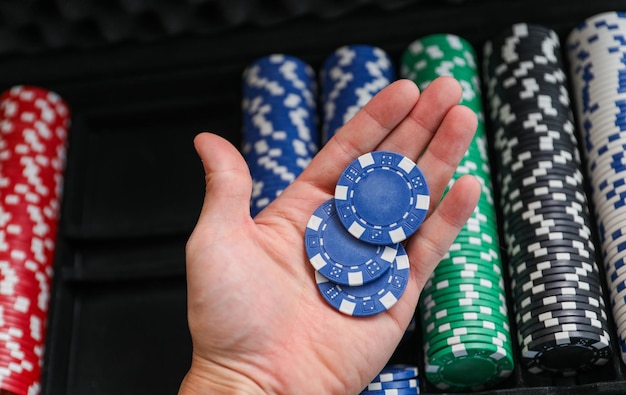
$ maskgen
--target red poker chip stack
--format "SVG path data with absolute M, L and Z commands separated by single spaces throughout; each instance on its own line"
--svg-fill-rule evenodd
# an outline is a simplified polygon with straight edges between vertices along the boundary
M 59 95 L 40 87 L 20 85 L 4 91 L 0 97 L 0 389 L 17 394 L 36 394 L 40 392 L 40 382 L 54 255 L 70 118 L 69 108 Z

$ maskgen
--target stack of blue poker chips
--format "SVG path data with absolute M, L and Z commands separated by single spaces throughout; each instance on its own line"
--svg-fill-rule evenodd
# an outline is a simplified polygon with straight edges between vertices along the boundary
M 320 72 L 321 110 L 322 118 L 321 127 L 322 143 L 325 143 L 376 94 L 395 79 L 395 69 L 391 57 L 382 49 L 374 46 L 361 44 L 339 46 L 323 63 Z
M 344 314 L 352 316 L 370 316 L 385 312 L 396 304 L 408 285 L 410 263 L 402 242 L 417 230 L 425 218 L 430 202 L 430 193 L 424 176 L 418 166 L 408 157 L 389 151 L 374 151 L 362 155 L 347 166 L 336 184 L 335 197 L 327 200 L 316 209 L 310 218 L 305 231 L 304 239 L 307 256 L 315 271 L 315 278 L 321 295 L 334 308 Z
M 586 175 L 589 181 L 594 209 L 596 226 L 601 243 L 600 250 L 620 347 L 622 361 L 626 362 L 626 165 L 626 12 L 606 12 L 591 16 L 583 21 L 569 33 L 566 41 L 577 118 L 586 162 Z
M 243 122 L 242 151 L 251 173 L 253 184 L 251 203 L 251 215 L 254 216 L 278 196 L 306 167 L 318 150 L 319 144 L 317 105 L 317 84 L 315 72 L 311 66 L 299 58 L 283 54 L 272 54 L 256 60 L 247 66 L 242 77 L 242 108 Z
M 419 384 L 420 384 L 417 366 L 406 364 L 389 364 L 375 377 L 359 395 L 415 395 L 420 394 Z
M 559 37 L 552 29 L 539 25 L 520 23 L 511 26 L 485 43 L 483 64 L 492 124 L 497 173 L 504 226 L 504 232 L 522 366 L 530 373 L 563 376 L 573 376 L 606 364 L 611 360 L 612 350 L 602 284 L 591 227 L 593 223 L 586 195 L 582 165 L 570 102 Z

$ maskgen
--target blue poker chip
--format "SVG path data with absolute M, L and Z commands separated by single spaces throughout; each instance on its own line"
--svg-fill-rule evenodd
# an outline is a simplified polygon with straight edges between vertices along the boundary
M 418 377 L 418 367 L 414 365 L 404 364 L 391 364 L 383 368 L 375 378 L 371 380 L 371 383 L 396 381 L 412 379 Z
M 420 394 L 419 387 L 410 387 L 408 388 L 404 388 L 376 390 L 366 390 L 361 392 L 360 395 L 416 395 Z
M 385 382 L 372 382 L 366 387 L 364 391 L 376 391 L 388 389 L 411 388 L 419 388 L 419 379 L 415 378 L 405 380 L 400 380 Z
M 346 286 L 334 283 L 317 271 L 315 272 L 315 276 L 319 291 L 329 304 L 342 313 L 352 316 L 372 316 L 386 311 L 395 305 L 405 290 L 409 280 L 410 265 L 406 251 L 402 245 L 398 243 L 398 253 L 387 271 L 377 279 L 367 284 L 356 286 Z
M 394 152 L 386 151 L 374 151 L 362 155 L 351 163 L 344 171 L 338 181 L 335 190 L 335 204 L 341 222 L 354 237 L 369 243 L 380 245 L 386 245 L 398 243 L 406 239 L 417 230 L 425 218 L 430 204 L 430 193 L 425 177 L 417 165 L 409 158 Z
M 317 208 L 310 218 L 305 231 L 305 247 L 310 262 L 318 272 L 333 282 L 342 285 L 356 286 L 366 284 L 375 280 L 388 271 L 398 251 L 398 244 L 384 246 L 365 243 L 349 234 L 338 218 L 335 208 L 334 199 L 329 199 Z

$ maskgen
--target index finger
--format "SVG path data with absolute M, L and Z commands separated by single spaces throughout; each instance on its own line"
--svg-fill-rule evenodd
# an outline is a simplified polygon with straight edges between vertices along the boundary
M 398 80 L 389 85 L 372 98 L 359 112 L 338 131 L 318 153 L 296 181 L 312 184 L 318 188 L 330 194 L 334 194 L 335 185 L 342 172 L 350 163 L 361 155 L 375 149 L 389 134 L 393 129 L 405 119 L 415 105 L 419 97 L 419 90 L 413 81 L 406 80 Z

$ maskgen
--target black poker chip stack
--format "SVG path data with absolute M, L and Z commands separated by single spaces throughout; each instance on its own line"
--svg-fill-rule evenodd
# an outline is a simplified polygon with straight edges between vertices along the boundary
M 591 229 L 593 224 L 584 187 L 581 160 L 562 59 L 559 37 L 554 31 L 544 26 L 521 23 L 511 26 L 485 43 L 483 69 L 490 119 L 492 124 L 497 180 L 499 186 L 512 295 L 522 364 L 529 372 L 565 376 L 573 375 L 607 363 L 612 354 L 600 274 Z

